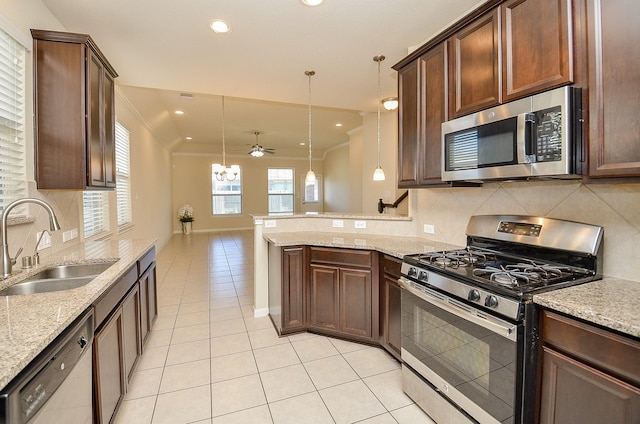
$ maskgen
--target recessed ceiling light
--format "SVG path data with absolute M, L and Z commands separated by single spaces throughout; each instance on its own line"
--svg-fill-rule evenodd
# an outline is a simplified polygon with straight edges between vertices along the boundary
M 187 141 L 191 141 L 192 139 L 192 137 L 188 136 L 186 137 L 185 137 Z
M 317 6 L 323 3 L 324 0 L 301 0 L 301 1 L 304 5 L 311 6 Z
M 213 31 L 217 33 L 225 33 L 230 32 L 230 27 L 225 21 L 221 20 L 215 20 L 211 21 L 210 26 Z
M 184 113 L 184 111 L 180 110 L 176 110 L 173 112 L 177 115 L 183 115 Z
M 336 123 L 335 126 L 337 127 L 341 127 L 344 125 L 341 123 Z
M 304 146 L 307 144 L 304 142 L 300 142 L 299 144 L 300 146 Z

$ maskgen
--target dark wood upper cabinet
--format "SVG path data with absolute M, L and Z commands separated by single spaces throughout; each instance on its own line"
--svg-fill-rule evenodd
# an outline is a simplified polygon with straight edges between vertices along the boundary
M 502 49 L 502 100 L 506 102 L 573 82 L 573 52 L 571 0 L 508 0 L 500 7 L 501 15 Z
M 34 41 L 35 153 L 35 176 L 38 189 L 67 189 L 71 190 L 102 189 L 111 189 L 115 187 L 115 141 L 114 80 L 118 75 L 88 35 L 38 30 L 31 30 Z
M 451 119 L 499 104 L 501 100 L 500 33 L 499 9 L 496 8 L 477 19 L 453 35 L 450 41 L 449 84 L 450 113 Z
M 447 51 L 445 47 L 445 43 L 441 43 L 398 71 L 400 96 L 399 121 L 398 187 L 403 188 L 410 188 L 439 185 L 450 185 L 441 181 L 441 124 L 447 119 L 446 72 Z
M 588 93 L 589 176 L 597 178 L 608 177 L 640 177 L 640 42 L 640 27 L 637 20 L 640 15 L 640 2 L 633 0 L 584 0 L 586 4 L 586 13 Z

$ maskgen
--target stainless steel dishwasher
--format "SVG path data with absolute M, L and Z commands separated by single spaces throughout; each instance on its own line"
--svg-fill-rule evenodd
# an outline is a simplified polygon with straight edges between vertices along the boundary
M 93 315 L 93 308 L 89 308 L 77 319 L 22 371 L 0 394 L 0 424 L 90 424 L 93 418 L 92 393 L 92 347 L 94 326 Z

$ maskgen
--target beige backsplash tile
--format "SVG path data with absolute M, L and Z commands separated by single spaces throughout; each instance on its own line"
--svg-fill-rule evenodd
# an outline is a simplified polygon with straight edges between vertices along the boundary
M 640 261 L 625 258 L 640 258 L 640 184 L 609 184 L 587 185 L 573 181 L 538 181 L 485 183 L 483 187 L 471 188 L 444 188 L 411 190 L 411 195 L 415 197 L 410 215 L 416 220 L 417 236 L 430 238 L 447 243 L 462 245 L 466 244 L 465 229 L 470 216 L 480 214 L 520 214 L 572 220 L 604 226 L 604 274 L 640 282 Z M 424 224 L 435 225 L 435 235 L 428 235 L 423 233 Z

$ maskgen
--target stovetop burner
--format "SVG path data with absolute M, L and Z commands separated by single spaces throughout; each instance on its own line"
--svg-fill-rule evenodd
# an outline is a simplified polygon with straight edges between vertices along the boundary
M 428 270 L 437 271 L 489 288 L 493 287 L 497 291 L 520 298 L 524 294 L 547 289 L 552 286 L 587 278 L 593 277 L 593 273 L 581 268 L 572 267 L 504 254 L 473 247 L 461 249 L 405 256 L 405 261 L 415 266 Z

